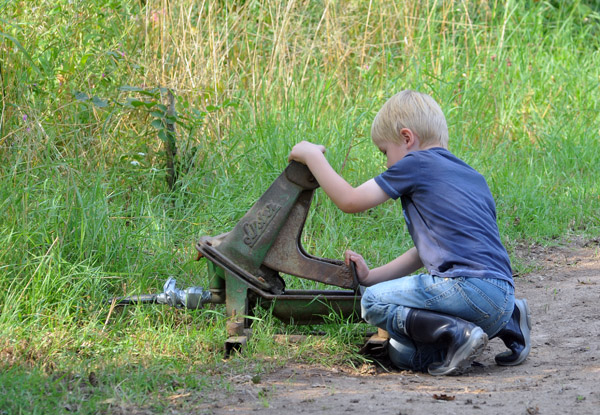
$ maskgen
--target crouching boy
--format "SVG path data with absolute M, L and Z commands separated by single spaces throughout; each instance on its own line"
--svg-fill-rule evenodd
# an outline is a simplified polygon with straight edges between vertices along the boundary
M 391 337 L 389 352 L 392 362 L 401 369 L 427 371 L 433 375 L 461 374 L 480 355 L 490 338 L 497 336 L 503 340 L 509 350 L 496 356 L 496 363 L 503 365 L 515 365 L 524 361 L 530 350 L 530 319 L 527 301 L 514 299 L 514 286 L 509 258 L 500 238 L 496 220 L 495 203 L 484 177 L 447 150 L 448 130 L 444 115 L 438 104 L 428 95 L 406 89 L 387 101 L 374 119 L 371 132 L 373 142 L 387 158 L 387 171 L 355 188 L 334 171 L 325 158 L 323 146 L 305 142 L 295 145 L 288 158 L 306 164 L 325 192 L 342 211 L 349 213 L 365 211 L 390 199 L 400 199 L 405 221 L 414 244 L 412 248 L 387 264 L 370 270 L 361 254 L 348 250 L 345 254 L 345 263 L 355 262 L 360 284 L 365 287 L 362 298 L 362 316 L 365 321 L 388 331 Z M 425 267 L 426 273 L 414 273 Z

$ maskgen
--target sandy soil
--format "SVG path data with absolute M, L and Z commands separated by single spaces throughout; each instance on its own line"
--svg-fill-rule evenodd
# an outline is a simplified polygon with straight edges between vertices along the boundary
M 516 278 L 518 296 L 527 298 L 531 308 L 533 324 L 531 353 L 527 361 L 517 367 L 499 367 L 494 362 L 493 356 L 505 348 L 499 339 L 491 340 L 484 354 L 467 374 L 459 377 L 434 377 L 426 374 L 401 371 L 385 371 L 375 365 L 366 365 L 359 370 L 348 368 L 329 369 L 307 365 L 291 364 L 255 379 L 238 375 L 230 380 L 233 389 L 211 402 L 191 404 L 195 413 L 211 414 L 246 413 L 276 414 L 289 413 L 314 414 L 369 413 L 401 415 L 430 413 L 443 414 L 596 414 L 600 413 L 600 266 L 600 248 L 598 240 L 574 243 L 568 247 L 546 248 L 535 246 L 522 246 L 521 261 L 530 264 L 533 270 Z

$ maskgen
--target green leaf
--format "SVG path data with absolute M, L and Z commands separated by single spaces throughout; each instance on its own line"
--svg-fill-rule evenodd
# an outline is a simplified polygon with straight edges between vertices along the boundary
M 151 122 L 151 126 L 157 129 L 158 130 L 164 129 L 165 126 L 164 125 L 161 119 L 156 119 Z
M 81 101 L 85 101 L 89 100 L 89 96 L 86 93 L 79 91 L 75 93 L 75 99 Z
M 200 111 L 194 108 L 192 108 L 192 112 L 195 116 L 197 118 L 203 118 L 205 117 L 207 113 L 203 111 Z
M 112 56 L 115 60 L 119 60 L 123 57 L 120 54 L 115 51 L 109 51 L 108 50 L 107 55 Z
M 157 105 L 157 102 L 153 101 L 143 101 L 139 99 L 133 98 L 127 98 L 127 99 L 124 105 L 128 107 L 138 108 L 140 107 L 144 107 L 148 109 L 149 109 Z
M 139 92 L 144 90 L 142 88 L 125 85 L 119 87 L 119 90 L 125 92 Z
M 232 101 L 228 99 L 227 99 L 223 102 L 222 107 L 234 107 L 234 108 L 239 106 L 240 105 L 236 102 Z
M 80 65 L 83 66 L 87 63 L 87 60 L 94 54 L 87 53 L 83 55 L 80 60 Z
M 92 103 L 96 106 L 100 108 L 103 108 L 108 106 L 108 101 L 106 100 L 104 100 L 96 96 L 95 96 L 93 97 L 92 98 Z

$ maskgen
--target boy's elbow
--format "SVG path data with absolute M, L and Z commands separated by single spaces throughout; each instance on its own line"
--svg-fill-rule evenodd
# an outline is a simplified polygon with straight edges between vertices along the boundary
M 357 203 L 351 200 L 350 201 L 346 201 L 338 204 L 338 207 L 342 212 L 347 213 L 358 213 L 363 211 L 364 209 Z
M 370 181 L 364 183 L 356 188 L 350 188 L 337 192 L 336 197 L 332 198 L 339 209 L 346 213 L 356 213 L 363 212 L 384 202 L 390 198 L 376 183 L 372 178 Z
M 368 201 L 369 197 L 355 188 L 351 188 L 346 191 L 338 193 L 336 197 L 332 197 L 332 199 L 338 208 L 345 213 L 358 213 L 364 211 L 369 208 Z

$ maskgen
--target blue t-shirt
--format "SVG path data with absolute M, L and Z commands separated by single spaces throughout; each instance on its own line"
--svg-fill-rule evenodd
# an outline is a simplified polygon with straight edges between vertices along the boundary
M 393 199 L 401 199 L 403 211 L 408 229 L 422 261 L 430 274 L 442 277 L 486 277 L 503 279 L 513 284 L 509 257 L 501 241 L 496 221 L 495 203 L 484 177 L 467 164 L 445 149 L 436 147 L 426 150 L 411 152 L 384 172 L 375 178 L 376 183 Z

